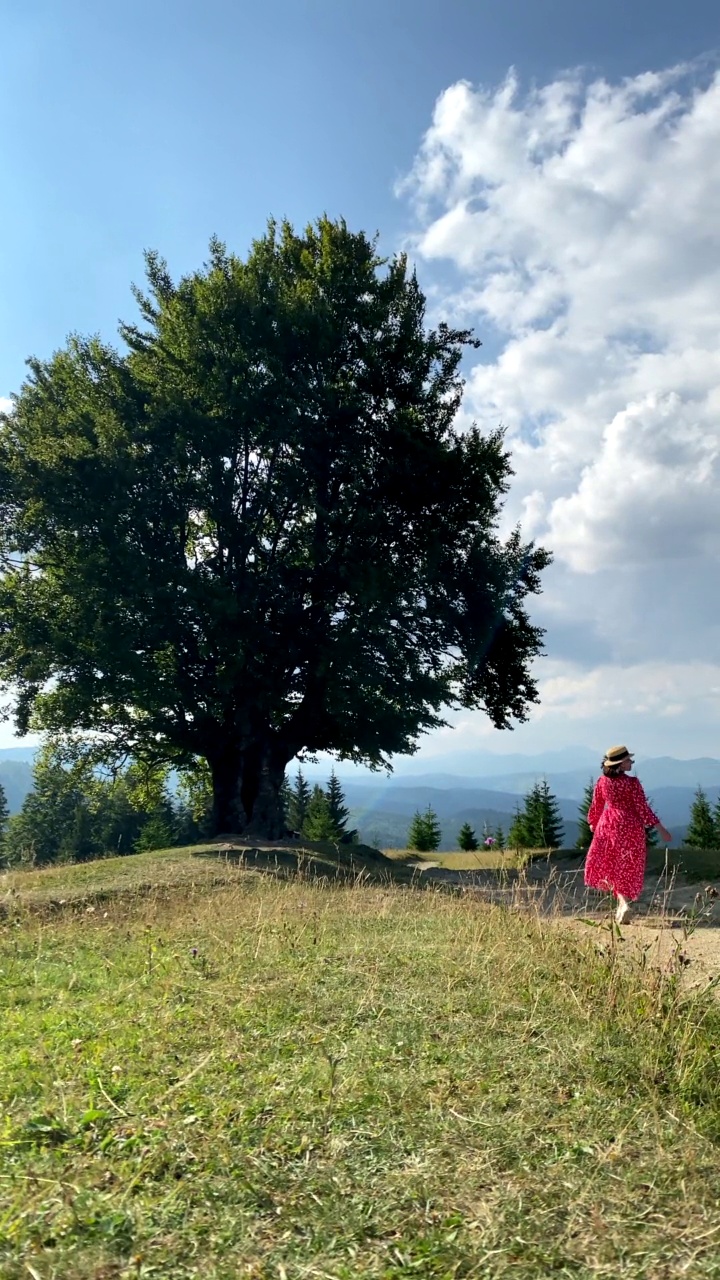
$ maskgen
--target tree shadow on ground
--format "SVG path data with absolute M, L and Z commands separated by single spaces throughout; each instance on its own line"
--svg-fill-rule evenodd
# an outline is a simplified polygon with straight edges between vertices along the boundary
M 365 845 L 337 842 L 288 841 L 268 843 L 246 844 L 234 839 L 223 841 L 194 852 L 193 857 L 201 859 L 215 859 L 247 869 L 283 877 L 302 876 L 317 879 L 330 879 L 353 882 L 389 882 L 410 883 L 413 879 L 413 872 L 406 864 L 393 862 L 380 851 Z

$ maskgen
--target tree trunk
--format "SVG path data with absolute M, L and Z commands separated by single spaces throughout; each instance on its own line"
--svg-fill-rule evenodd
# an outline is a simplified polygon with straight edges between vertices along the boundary
M 212 831 L 216 835 L 241 833 L 245 825 L 245 817 L 240 800 L 240 779 L 242 771 L 242 756 L 240 752 L 228 750 L 207 757 L 211 772 L 213 791 L 213 804 Z
M 285 822 L 281 793 L 285 769 L 288 759 L 287 751 L 265 740 L 254 743 L 244 750 L 226 750 L 208 759 L 213 783 L 213 829 L 215 834 L 245 834 L 266 840 L 277 840 L 285 834 Z
M 254 744 L 245 754 L 240 793 L 242 807 L 246 817 L 246 832 L 270 840 L 280 839 L 285 833 L 285 816 L 283 810 L 281 791 L 286 767 L 289 757 L 286 750 L 270 743 Z

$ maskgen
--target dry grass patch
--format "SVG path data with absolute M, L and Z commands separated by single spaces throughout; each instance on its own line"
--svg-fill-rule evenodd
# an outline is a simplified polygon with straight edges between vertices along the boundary
M 474 852 L 452 851 L 440 851 L 424 853 L 405 849 L 385 849 L 383 854 L 394 862 L 419 865 L 426 864 L 454 870 L 516 870 L 526 865 L 529 859 L 529 854 L 517 850 L 502 851 L 480 850 Z

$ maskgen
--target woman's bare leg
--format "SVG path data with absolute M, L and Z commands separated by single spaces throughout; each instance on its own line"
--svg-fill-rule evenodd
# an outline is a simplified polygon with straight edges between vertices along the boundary
M 627 919 L 630 913 L 630 904 L 626 898 L 623 895 L 617 894 L 617 908 L 615 918 L 618 925 L 623 924 Z

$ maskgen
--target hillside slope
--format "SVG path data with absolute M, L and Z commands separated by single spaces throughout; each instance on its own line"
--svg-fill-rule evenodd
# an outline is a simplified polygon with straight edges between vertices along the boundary
M 176 1280 L 324 1276 L 345 1280 L 444 1280 L 451 1276 L 669 1276 L 717 1277 L 717 1144 L 720 1139 L 719 1013 L 708 994 L 678 1000 L 673 980 L 654 981 L 630 952 L 622 964 L 597 929 L 573 932 L 524 913 L 491 907 L 455 893 L 270 875 L 222 863 L 216 848 L 214 864 L 186 853 L 183 882 L 168 883 L 168 864 L 180 851 L 15 876 L 26 893 L 54 884 L 42 922 L 20 902 L 0 934 L 1 1016 L 0 1100 L 4 1118 L 0 1274 L 7 1279 L 154 1276 Z M 134 867 L 142 874 L 113 897 L 113 877 Z M 108 894 L 100 899 L 86 883 L 101 874 Z M 82 874 L 91 896 L 74 897 Z

